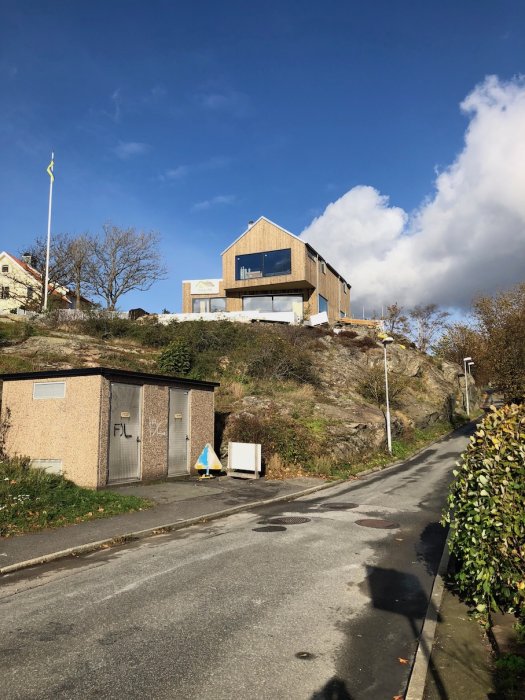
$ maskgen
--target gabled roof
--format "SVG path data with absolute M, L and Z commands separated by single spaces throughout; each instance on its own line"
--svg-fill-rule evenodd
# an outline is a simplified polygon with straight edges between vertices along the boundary
M 264 221 L 274 226 L 295 239 L 305 244 L 305 241 L 281 226 L 275 223 L 264 216 L 261 216 L 252 224 L 236 239 L 221 253 L 221 257 L 223 255 L 245 235 L 256 225 L 261 221 Z
M 264 221 L 279 229 L 296 240 L 301 242 L 305 246 L 320 259 L 324 261 L 329 269 L 342 281 L 351 289 L 351 286 L 349 282 L 326 261 L 324 257 L 317 252 L 308 242 L 279 225 L 270 220 L 266 216 L 261 216 L 252 224 L 236 239 L 220 254 L 223 255 L 233 246 L 256 225 L 261 221 Z
M 1 257 L 5 255 L 9 258 L 25 272 L 35 279 L 40 285 L 43 281 L 41 273 L 26 262 L 9 253 L 6 251 L 1 251 L 0 256 Z M 48 290 L 53 295 L 59 296 L 69 302 L 71 301 L 68 295 L 72 292 L 61 285 L 54 287 L 50 281 L 48 284 Z M 61 289 L 66 291 L 60 291 Z
M 36 279 L 38 282 L 42 282 L 42 277 L 40 273 L 34 268 L 24 261 L 11 254 L 6 251 L 2 251 L 0 254 L 0 257 L 4 255 L 8 257 L 16 264 L 26 272 Z

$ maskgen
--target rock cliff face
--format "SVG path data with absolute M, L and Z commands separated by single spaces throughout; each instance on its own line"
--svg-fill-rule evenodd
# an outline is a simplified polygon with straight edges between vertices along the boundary
M 375 401 L 363 396 L 363 381 L 370 376 L 378 378 L 379 390 L 384 386 L 384 353 L 382 345 L 378 342 L 359 348 L 354 345 L 341 343 L 339 338 L 327 334 L 319 342 L 320 346 L 314 356 L 320 380 L 318 386 L 308 386 L 297 392 L 246 395 L 231 403 L 224 417 L 225 426 L 221 450 L 225 454 L 231 427 L 239 417 L 247 416 L 267 420 L 270 415 L 274 421 L 291 419 L 315 432 L 322 429 L 325 438 L 323 443 L 326 454 L 336 460 L 351 460 L 355 454 L 380 447 L 385 442 L 385 415 L 380 405 L 382 396 Z M 399 392 L 391 404 L 391 423 L 393 437 L 415 428 L 424 428 L 438 422 L 450 422 L 455 414 L 464 414 L 464 379 L 461 367 L 436 359 L 395 342 L 386 349 L 389 377 L 393 390 Z M 473 380 L 469 377 L 469 397 L 473 407 L 477 404 L 479 396 Z
M 313 454 L 337 461 L 351 460 L 355 454 L 372 450 L 385 443 L 384 394 L 384 357 L 382 344 L 362 331 L 339 334 L 309 329 L 272 328 L 269 335 L 263 328 L 247 328 L 249 350 L 239 359 L 234 347 L 222 349 L 218 360 L 210 364 L 211 376 L 201 377 L 219 381 L 221 385 L 217 392 L 217 440 L 225 456 L 229 438 L 260 442 L 264 438 L 281 448 L 281 453 L 292 450 L 292 462 L 301 463 L 301 445 L 314 446 Z M 464 413 L 465 381 L 461 367 L 437 360 L 399 343 L 394 343 L 387 348 L 390 388 L 392 433 L 394 437 L 415 428 L 423 428 L 437 422 L 449 422 L 453 415 Z M 137 345 L 130 340 L 105 340 L 58 330 L 43 336 L 32 337 L 2 349 L 2 371 L 6 372 L 101 365 L 156 372 L 159 349 Z M 258 351 L 264 369 L 265 348 L 276 336 L 289 343 L 292 335 L 294 353 L 308 355 L 318 380 L 298 382 L 265 377 L 263 371 L 247 379 L 246 366 Z M 469 394 L 472 408 L 479 404 L 479 393 L 469 376 Z M 239 425 L 243 422 L 250 429 L 239 434 Z

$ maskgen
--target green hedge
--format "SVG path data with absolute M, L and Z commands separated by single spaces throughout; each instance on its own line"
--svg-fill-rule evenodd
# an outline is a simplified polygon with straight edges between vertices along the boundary
M 460 568 L 455 578 L 459 591 L 482 616 L 488 616 L 491 610 L 515 613 L 520 620 L 525 620 L 525 404 L 490 410 L 471 439 L 467 449 L 458 465 L 448 498 L 448 509 L 443 520 L 451 523 L 450 549 L 457 557 Z

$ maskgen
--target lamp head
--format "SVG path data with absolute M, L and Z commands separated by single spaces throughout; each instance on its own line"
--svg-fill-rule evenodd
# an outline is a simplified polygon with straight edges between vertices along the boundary
M 384 346 L 385 344 L 385 346 L 394 342 L 394 340 L 392 337 L 388 336 L 385 337 L 381 339 L 381 341 Z
M 466 357 L 462 359 L 464 360 L 462 361 L 467 362 L 472 360 L 472 357 Z

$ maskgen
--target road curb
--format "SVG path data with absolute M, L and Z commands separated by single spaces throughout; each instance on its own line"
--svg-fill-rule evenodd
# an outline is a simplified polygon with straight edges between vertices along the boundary
M 386 470 L 409 462 L 413 459 L 419 456 L 434 445 L 435 445 L 443 441 L 450 436 L 457 432 L 462 428 L 476 421 L 470 421 L 457 427 L 439 437 L 418 450 L 408 457 L 382 466 L 374 467 L 356 474 L 354 478 L 359 479 L 360 477 L 369 475 L 375 473 L 382 472 Z
M 0 568 L 0 576 L 61 559 L 70 556 L 74 556 L 91 552 L 99 549 L 145 538 L 163 532 L 175 531 L 197 524 L 226 517 L 233 514 L 255 508 L 283 502 L 292 501 L 304 496 L 339 485 L 346 482 L 342 480 L 327 482 L 301 491 L 272 498 L 255 501 L 237 506 L 183 520 L 156 526 L 142 530 L 131 532 L 105 539 L 91 542 L 44 555 Z
M 380 467 L 376 467 L 360 472 L 347 480 L 341 479 L 324 483 L 296 493 L 255 501 L 197 517 L 131 532 L 69 548 L 63 550 L 9 565 L 0 568 L 0 576 L 68 557 L 91 552 L 104 547 L 108 547 L 148 537 L 163 531 L 176 531 L 200 523 L 221 518 L 257 507 L 295 500 L 303 496 L 338 485 L 390 469 L 410 461 L 418 456 L 434 445 L 444 440 L 464 426 L 460 426 L 443 435 L 420 449 L 409 457 Z
M 448 566 L 450 554 L 448 545 L 450 536 L 449 530 L 444 546 L 436 577 L 433 586 L 425 620 L 422 628 L 406 693 L 405 700 L 423 700 L 426 681 L 437 625 L 438 616 L 442 601 L 444 589 L 444 579 Z

